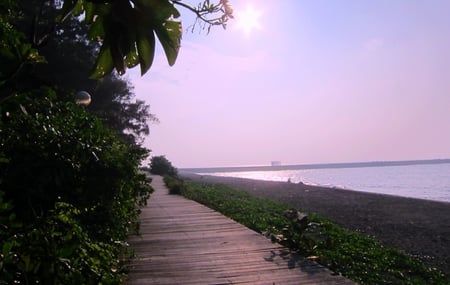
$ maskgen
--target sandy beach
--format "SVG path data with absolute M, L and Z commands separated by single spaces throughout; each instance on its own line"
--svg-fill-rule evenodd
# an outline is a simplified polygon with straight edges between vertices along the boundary
M 282 202 L 292 207 L 307 213 L 315 213 L 327 218 L 348 229 L 356 230 L 375 237 L 386 245 L 399 248 L 410 254 L 421 256 L 428 263 L 441 269 L 450 275 L 450 203 L 423 200 L 329 188 L 282 182 L 275 182 L 225 177 L 201 176 L 182 172 L 182 178 L 199 181 L 225 184 L 254 194 L 258 196 Z

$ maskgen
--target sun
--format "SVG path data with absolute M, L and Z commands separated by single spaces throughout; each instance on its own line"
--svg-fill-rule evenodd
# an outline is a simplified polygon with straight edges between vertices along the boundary
M 261 29 L 260 17 L 262 13 L 251 5 L 249 5 L 243 10 L 235 10 L 236 26 L 238 29 L 244 32 L 244 34 L 248 35 L 254 31 L 257 30 Z

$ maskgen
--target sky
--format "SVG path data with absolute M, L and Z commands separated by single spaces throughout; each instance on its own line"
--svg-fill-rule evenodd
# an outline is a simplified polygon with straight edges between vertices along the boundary
M 160 46 L 154 64 L 147 74 L 141 78 L 137 69 L 127 71 L 138 99 L 145 100 L 160 122 L 150 126 L 150 134 L 145 141 L 145 146 L 152 150 L 152 155 L 165 155 L 177 168 L 259 165 L 270 165 L 271 161 L 280 161 L 283 165 L 298 164 L 428 159 L 450 158 L 450 16 L 450 0 L 379 0 L 375 1 L 345 0 L 276 0 L 229 0 L 237 17 L 229 22 L 226 30 L 216 26 L 209 34 L 197 28 L 194 32 L 186 29 L 195 21 L 188 12 L 180 8 L 184 30 L 181 47 L 176 64 L 170 68 Z M 255 22 L 245 23 L 249 18 L 256 18 Z

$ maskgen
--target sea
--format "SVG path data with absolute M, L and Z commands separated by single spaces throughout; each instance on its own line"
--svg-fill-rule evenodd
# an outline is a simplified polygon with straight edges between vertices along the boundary
M 195 173 L 219 176 L 235 177 L 273 181 L 280 181 L 330 187 L 338 191 L 342 189 L 399 196 L 445 202 L 450 202 L 450 160 L 434 160 L 428 161 L 381 162 L 365 163 L 334 164 L 281 166 L 275 167 L 237 168 L 199 170 Z

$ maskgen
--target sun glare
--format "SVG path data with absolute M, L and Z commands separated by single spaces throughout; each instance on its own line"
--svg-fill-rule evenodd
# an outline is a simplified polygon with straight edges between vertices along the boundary
M 237 23 L 237 28 L 242 31 L 247 35 L 248 35 L 254 31 L 254 30 L 261 29 L 260 19 L 259 19 L 261 15 L 261 11 L 258 10 L 252 6 L 248 5 L 244 10 L 235 10 L 235 14 Z

